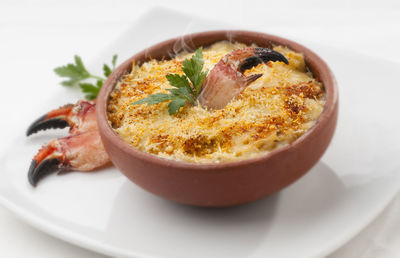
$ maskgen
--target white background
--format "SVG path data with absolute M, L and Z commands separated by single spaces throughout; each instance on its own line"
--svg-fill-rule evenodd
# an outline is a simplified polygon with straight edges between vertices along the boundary
M 27 127 L 32 120 L 48 107 L 41 100 L 47 99 L 60 89 L 59 80 L 52 72 L 53 68 L 71 61 L 73 54 L 79 54 L 86 60 L 92 59 L 113 40 L 120 35 L 143 14 L 151 8 L 157 6 L 163 6 L 198 16 L 239 25 L 243 28 L 263 31 L 298 40 L 306 40 L 348 49 L 400 63 L 400 1 L 314 1 L 310 0 L 294 1 L 231 1 L 227 2 L 207 1 L 101 1 L 11 1 L 0 0 L 0 73 L 1 77 L 0 126 L 0 155 L 8 150 L 3 147 L 12 144 L 15 130 Z M 0 257 L 102 257 L 102 256 L 71 245 L 40 232 L 25 224 L 4 208 L 0 208 Z M 381 216 L 353 240 L 328 258 L 381 257 L 400 257 L 400 200 L 398 196 Z

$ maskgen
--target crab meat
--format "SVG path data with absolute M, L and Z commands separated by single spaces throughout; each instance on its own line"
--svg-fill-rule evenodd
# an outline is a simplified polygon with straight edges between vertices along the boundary
M 238 95 L 252 82 L 258 79 L 263 74 L 256 74 L 246 77 L 243 74 L 244 71 L 253 67 L 261 63 L 266 63 L 270 61 L 280 61 L 288 64 L 288 60 L 280 53 L 270 49 L 264 48 L 246 48 L 235 50 L 223 57 L 214 67 L 209 73 L 202 86 L 202 89 L 198 98 L 199 101 L 202 106 L 213 109 L 222 109 L 233 99 Z

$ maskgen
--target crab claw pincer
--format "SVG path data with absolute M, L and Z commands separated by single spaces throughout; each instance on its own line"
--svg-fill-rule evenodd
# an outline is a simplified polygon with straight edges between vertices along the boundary
M 202 86 L 202 89 L 198 98 L 199 101 L 202 106 L 213 109 L 219 109 L 223 108 L 252 82 L 258 79 L 263 74 L 256 74 L 246 77 L 243 75 L 244 71 L 253 67 L 261 63 L 274 62 L 279 61 L 288 64 L 288 60 L 280 53 L 271 49 L 265 48 L 245 48 L 235 50 L 223 57 L 214 67 L 209 73 Z
M 108 164 L 110 161 L 105 151 L 97 128 L 97 124 L 95 114 L 95 102 L 82 100 L 74 105 L 69 104 L 52 111 L 35 121 L 27 130 L 27 136 L 39 131 L 51 128 L 63 128 L 70 125 L 70 135 L 66 137 L 51 140 L 50 142 L 42 147 L 34 157 L 28 171 L 28 179 L 31 185 L 35 187 L 39 180 L 50 173 L 68 171 L 72 170 L 79 171 L 90 171 Z
M 57 109 L 53 110 L 42 116 L 33 122 L 28 128 L 26 135 L 28 136 L 43 130 L 60 128 L 61 129 L 69 126 L 72 133 L 79 131 L 87 131 L 93 129 L 98 126 L 96 125 L 95 112 L 95 102 L 89 101 L 81 100 L 74 104 L 68 104 L 61 107 Z
M 39 180 L 50 173 L 67 171 L 71 170 L 80 171 L 90 171 L 103 166 L 110 162 L 108 156 L 105 151 L 98 131 L 90 131 L 58 139 L 54 139 L 40 149 L 38 153 L 34 157 L 31 163 L 28 173 L 28 179 L 31 185 L 35 186 Z
M 25 135 L 29 136 L 32 134 L 36 133 L 39 131 L 43 130 L 59 128 L 61 129 L 66 127 L 70 125 L 69 124 L 64 117 L 72 107 L 72 106 L 73 105 L 69 104 L 62 107 L 56 112 L 55 110 L 50 112 L 47 114 L 40 117 L 31 124 L 28 128 Z

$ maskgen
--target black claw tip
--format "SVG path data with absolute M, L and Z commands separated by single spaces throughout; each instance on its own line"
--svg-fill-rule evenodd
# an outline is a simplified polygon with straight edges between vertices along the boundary
M 58 159 L 45 159 L 47 160 L 43 160 L 37 167 L 37 162 L 36 160 L 32 160 L 28 173 L 28 180 L 31 185 L 35 187 L 40 179 L 41 179 L 47 175 L 60 170 L 59 166 L 60 162 Z
M 254 50 L 255 55 L 247 58 L 244 61 L 240 66 L 239 69 L 242 72 L 255 66 L 256 66 L 261 63 L 266 63 L 269 61 L 280 61 L 289 64 L 289 63 L 285 56 L 278 52 L 271 49 L 265 48 L 255 48 L 255 52 Z
M 28 173 L 28 177 L 29 183 L 33 186 L 37 185 L 36 184 L 36 183 L 33 178 L 34 178 L 33 176 L 36 166 L 37 163 L 36 160 L 32 160 L 32 161 L 29 168 Z
M 59 128 L 61 129 L 66 127 L 69 126 L 68 122 L 62 119 L 56 118 L 49 119 L 45 120 L 46 119 L 46 115 L 44 115 L 33 122 L 29 127 L 26 133 L 27 137 L 28 136 L 42 130 L 50 129 L 51 128 L 55 128 L 53 129 Z
M 245 78 L 246 84 L 247 85 L 253 82 L 262 76 L 264 74 L 253 74 L 255 75 L 251 75 Z

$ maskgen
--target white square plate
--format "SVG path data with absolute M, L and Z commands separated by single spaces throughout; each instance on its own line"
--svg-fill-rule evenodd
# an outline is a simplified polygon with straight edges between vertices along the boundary
M 31 159 L 41 145 L 52 138 L 66 135 L 66 130 L 39 133 L 29 138 L 23 137 L 23 132 L 17 132 L 16 139 L 0 164 L 3 178 L 0 182 L 0 201 L 28 223 L 50 234 L 80 246 L 113 256 L 156 257 L 263 257 L 283 258 L 318 257 L 325 256 L 347 241 L 369 223 L 384 208 L 397 192 L 400 183 L 396 171 L 399 167 L 399 148 L 392 143 L 399 143 L 400 124 L 397 118 L 397 98 L 400 94 L 399 88 L 392 85 L 398 78 L 399 66 L 393 63 L 332 48 L 309 43 L 308 47 L 320 54 L 331 66 L 338 79 L 340 90 L 340 112 L 338 128 L 331 146 L 320 162 L 305 176 L 279 193 L 259 201 L 238 207 L 218 209 L 207 209 L 184 206 L 160 199 L 144 191 L 129 181 L 113 167 L 94 173 L 71 173 L 61 176 L 50 175 L 34 189 L 28 184 L 26 175 Z M 182 14 L 163 9 L 154 9 L 145 15 L 93 62 L 97 64 L 109 59 L 110 54 L 118 53 L 122 61 L 142 49 L 161 40 L 191 32 L 229 27 L 213 22 L 186 16 Z M 76 98 L 76 93 L 66 94 L 59 94 L 48 101 L 49 110 Z

